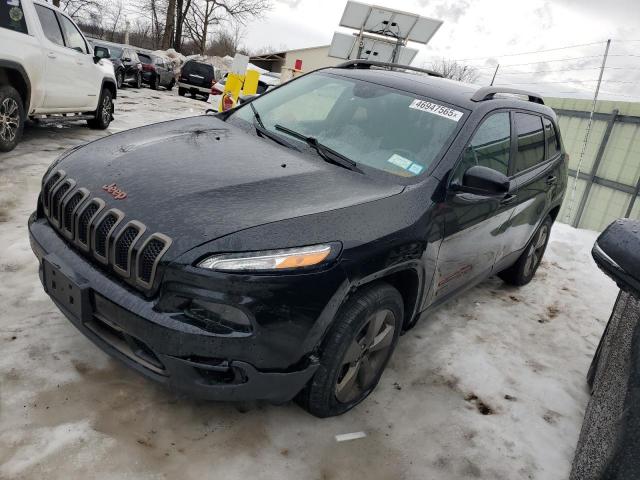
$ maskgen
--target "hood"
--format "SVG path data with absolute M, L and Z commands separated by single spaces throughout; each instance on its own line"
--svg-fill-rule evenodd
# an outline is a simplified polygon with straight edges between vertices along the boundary
M 106 202 L 108 208 L 116 208 L 125 213 L 125 220 L 138 220 L 146 225 L 149 233 L 156 232 L 168 235 L 174 241 L 167 257 L 171 258 L 198 245 L 250 227 L 342 208 L 372 201 L 399 193 L 403 190 L 402 186 L 384 182 L 325 162 L 319 157 L 299 153 L 276 144 L 270 140 L 259 138 L 212 116 L 199 116 L 141 127 L 106 137 L 73 151 L 52 170 L 62 169 L 81 186 Z M 109 193 L 102 188 L 109 185 Z

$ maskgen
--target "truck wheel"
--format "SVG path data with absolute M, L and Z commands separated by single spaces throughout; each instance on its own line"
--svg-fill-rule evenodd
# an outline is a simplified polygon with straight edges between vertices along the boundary
M 0 87 L 0 151 L 5 152 L 13 150 L 19 142 L 22 135 L 24 123 L 24 110 L 22 100 L 16 89 L 8 85 Z
M 396 289 L 385 283 L 376 283 L 357 292 L 341 309 L 322 346 L 320 366 L 310 382 L 298 396 L 297 401 L 312 414 L 320 418 L 338 415 L 346 412 L 364 400 L 375 388 L 397 343 L 403 322 L 403 299 Z
M 179 96 L 185 96 L 186 94 L 186 89 L 182 88 L 181 89 L 179 86 L 178 91 Z
M 517 286 L 523 286 L 529 283 L 533 278 L 543 258 L 549 240 L 553 219 L 549 216 L 547 216 L 534 235 L 530 243 L 514 265 L 502 271 L 498 275 L 506 284 Z
M 95 118 L 87 121 L 90 128 L 102 130 L 108 128 L 109 124 L 111 123 L 113 111 L 113 97 L 111 91 L 105 88 L 102 92 L 99 103 L 98 108 L 95 113 Z

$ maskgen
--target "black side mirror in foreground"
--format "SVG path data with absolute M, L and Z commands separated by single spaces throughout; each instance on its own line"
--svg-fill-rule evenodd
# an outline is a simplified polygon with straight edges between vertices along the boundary
M 510 182 L 507 176 L 497 171 L 487 167 L 479 166 L 473 166 L 464 173 L 463 180 L 462 190 L 470 190 L 478 193 L 495 194 L 503 194 L 508 192 L 510 187 Z
M 94 49 L 94 58 L 96 62 L 100 60 L 101 59 L 106 59 L 110 58 L 110 52 L 108 48 L 100 46 L 95 46 Z

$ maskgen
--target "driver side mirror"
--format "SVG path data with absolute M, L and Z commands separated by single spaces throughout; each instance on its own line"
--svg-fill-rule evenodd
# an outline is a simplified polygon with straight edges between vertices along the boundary
M 106 59 L 110 58 L 110 52 L 108 48 L 100 46 L 95 46 L 94 49 L 94 59 L 96 62 L 102 59 Z
M 502 173 L 487 167 L 476 165 L 468 169 L 463 176 L 462 185 L 457 186 L 458 190 L 468 191 L 476 193 L 495 195 L 504 194 L 508 192 L 510 188 L 510 181 L 508 177 Z

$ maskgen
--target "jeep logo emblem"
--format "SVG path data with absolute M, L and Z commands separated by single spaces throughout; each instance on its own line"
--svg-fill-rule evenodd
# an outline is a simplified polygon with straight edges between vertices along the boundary
M 123 190 L 117 187 L 118 186 L 114 183 L 108 185 L 104 185 L 102 188 L 105 192 L 109 193 L 114 199 L 119 200 L 125 199 L 127 197 L 127 193 Z

